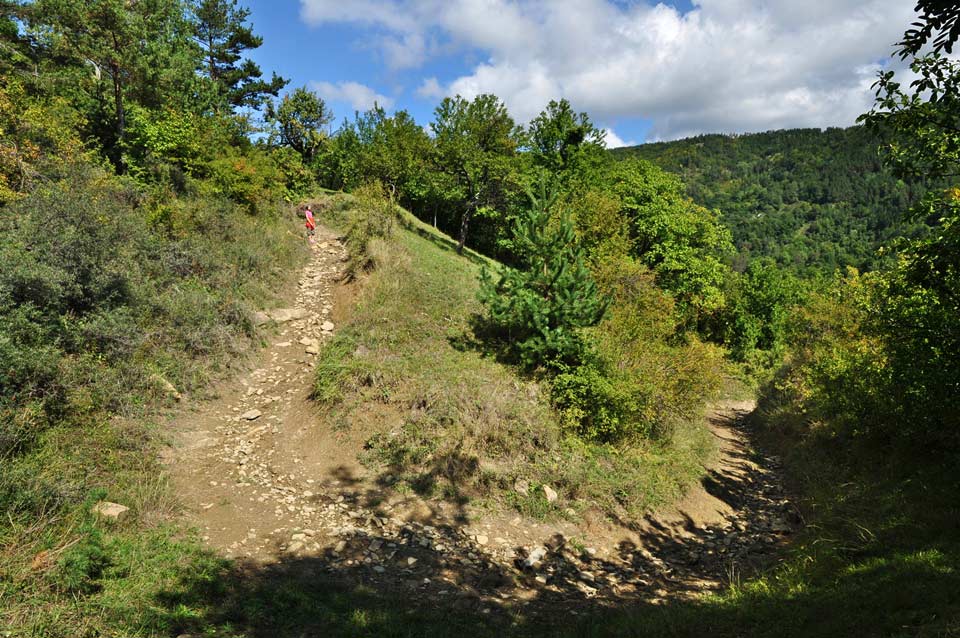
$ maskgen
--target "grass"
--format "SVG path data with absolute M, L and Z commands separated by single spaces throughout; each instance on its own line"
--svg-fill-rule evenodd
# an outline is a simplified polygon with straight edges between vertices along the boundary
M 0 522 L 0 635 L 13 638 L 201 636 L 223 638 L 326 636 L 796 636 L 960 636 L 960 493 L 955 460 L 925 461 L 888 450 L 841 450 L 827 441 L 796 437 L 789 412 L 769 409 L 757 424 L 769 452 L 780 454 L 808 526 L 778 566 L 762 576 L 737 582 L 723 593 L 691 601 L 676 600 L 570 615 L 566 612 L 537 616 L 504 603 L 475 600 L 454 575 L 446 595 L 424 600 L 402 584 L 374 589 L 361 573 L 330 575 L 322 559 L 303 558 L 261 568 L 224 560 L 205 550 L 196 535 L 168 522 L 176 506 L 154 458 L 159 434 L 138 419 L 116 419 L 97 412 L 43 432 L 29 451 L 3 467 L 11 513 Z M 478 309 L 474 294 L 481 257 L 457 258 L 448 239 L 407 219 L 391 240 L 371 242 L 375 268 L 366 278 L 353 317 L 322 354 L 317 381 L 317 400 L 346 428 L 370 428 L 369 464 L 401 477 L 397 489 L 514 508 L 534 517 L 564 516 L 562 509 L 597 506 L 609 512 L 641 510 L 676 494 L 707 450 L 695 434 L 680 434 L 670 447 L 612 448 L 581 443 L 562 432 L 536 381 L 523 378 L 470 345 L 469 315 Z M 89 504 L 101 497 L 130 505 L 132 516 L 115 525 L 90 517 Z M 560 507 L 546 503 L 536 488 L 547 482 L 563 494 Z M 516 477 L 530 481 L 530 496 L 524 498 L 512 488 Z M 39 503 L 45 506 L 35 515 L 15 515 Z M 184 370 L 201 369 L 204 359 L 195 359 Z
M 144 223 L 150 198 L 130 186 L 87 167 L 61 183 L 50 183 L 4 212 L 0 222 L 5 268 L 0 277 L 0 367 L 4 372 L 0 411 L 0 629 L 14 636 L 111 636 L 142 610 L 156 605 L 154 595 L 181 569 L 203 555 L 198 545 L 166 522 L 176 507 L 157 460 L 162 435 L 151 416 L 175 403 L 168 386 L 190 396 L 203 395 L 210 380 L 216 378 L 261 340 L 247 317 L 251 311 L 275 300 L 275 291 L 296 275 L 296 265 L 307 255 L 297 231 L 279 209 L 261 218 L 238 214 L 221 200 L 197 198 L 167 201 L 167 222 Z M 129 521 L 113 526 L 90 516 L 90 505 L 101 497 L 130 507 Z M 56 232 L 47 231 L 49 215 L 62 215 Z M 232 236 L 224 237 L 225 218 L 229 218 Z
M 848 445 L 840 449 L 833 441 L 795 437 L 796 428 L 789 424 L 803 419 L 782 406 L 767 406 L 756 415 L 756 426 L 767 448 L 783 456 L 788 480 L 797 494 L 807 525 L 780 565 L 760 577 L 735 584 L 725 592 L 692 602 L 643 606 L 596 615 L 569 633 L 580 636 L 756 636 L 760 637 L 911 636 L 960 636 L 960 482 L 956 473 L 956 459 L 946 459 L 936 454 L 873 449 Z
M 389 239 L 378 238 L 365 243 L 373 269 L 362 283 L 362 293 L 350 320 L 319 355 L 314 398 L 324 405 L 332 422 L 362 429 L 369 441 L 363 458 L 370 467 L 400 479 L 405 486 L 425 496 L 500 503 L 539 519 L 555 517 L 571 506 L 576 510 L 596 508 L 610 515 L 635 517 L 678 497 L 701 474 L 704 460 L 712 452 L 710 437 L 701 424 L 685 424 L 666 442 L 641 441 L 617 446 L 587 443 L 562 430 L 545 388 L 534 378 L 520 376 L 515 368 L 498 362 L 480 347 L 471 330 L 472 318 L 482 310 L 476 295 L 481 267 L 496 268 L 496 264 L 476 254 L 456 255 L 453 241 L 403 212 L 400 225 Z M 354 215 L 349 200 L 339 200 L 327 207 L 342 225 Z M 539 486 L 549 484 L 562 495 L 556 503 L 547 503 Z M 526 497 L 512 488 L 517 480 L 527 480 L 532 488 Z

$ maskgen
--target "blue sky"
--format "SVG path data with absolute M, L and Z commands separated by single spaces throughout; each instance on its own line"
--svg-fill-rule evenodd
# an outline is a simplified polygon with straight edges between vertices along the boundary
M 502 98 L 518 122 L 526 122 L 553 98 L 567 97 L 578 110 L 587 110 L 597 125 L 609 129 L 608 145 L 681 137 L 706 132 L 746 132 L 788 127 L 850 125 L 871 103 L 870 87 L 881 64 L 887 64 L 891 48 L 913 16 L 905 0 L 712 0 L 661 4 L 629 0 L 240 0 L 251 12 L 250 20 L 265 44 L 250 56 L 268 73 L 274 71 L 291 80 L 290 88 L 307 85 L 331 105 L 339 121 L 377 101 L 390 110 L 405 108 L 423 125 L 431 121 L 433 108 L 444 95 L 493 92 Z

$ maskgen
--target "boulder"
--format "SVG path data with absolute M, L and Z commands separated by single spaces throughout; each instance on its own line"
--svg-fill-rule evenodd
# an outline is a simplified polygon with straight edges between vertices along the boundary
M 283 323 L 306 318 L 310 315 L 309 311 L 303 308 L 292 308 L 288 309 L 276 309 L 265 312 L 269 318 L 278 323 Z
M 523 562 L 523 565 L 528 568 L 533 568 L 546 556 L 547 552 L 546 548 L 542 546 L 538 546 L 531 550 L 530 552 Z
M 524 479 L 517 479 L 514 484 L 514 490 L 519 494 L 523 496 L 529 496 L 529 482 Z
M 92 512 L 98 516 L 113 521 L 119 521 L 125 518 L 129 512 L 129 508 L 120 504 L 106 501 L 99 501 L 92 507 Z
M 165 395 L 173 399 L 178 402 L 182 400 L 182 396 L 171 382 L 159 374 L 154 374 L 151 378 L 158 387 L 163 391 Z

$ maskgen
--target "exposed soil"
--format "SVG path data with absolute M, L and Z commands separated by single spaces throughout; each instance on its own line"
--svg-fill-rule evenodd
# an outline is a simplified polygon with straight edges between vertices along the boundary
M 570 521 L 542 523 L 511 513 L 466 510 L 459 504 L 399 494 L 356 460 L 364 442 L 354 428 L 339 430 L 323 420 L 310 401 L 315 353 L 349 311 L 333 304 L 352 302 L 354 292 L 339 282 L 347 253 L 334 234 L 321 227 L 289 312 L 274 313 L 276 329 L 252 369 L 220 387 L 220 396 L 180 415 L 173 423 L 174 442 L 164 458 L 188 520 L 199 527 L 206 543 L 255 570 L 277 570 L 293 566 L 392 591 L 414 590 L 424 602 L 449 593 L 484 608 L 532 605 L 537 609 L 586 601 L 603 604 L 631 598 L 649 600 L 693 595 L 724 585 L 730 578 L 768 564 L 800 521 L 779 484 L 777 459 L 753 452 L 742 418 L 754 408 L 752 402 L 731 402 L 716 406 L 708 416 L 709 428 L 719 440 L 720 453 L 702 481 L 677 504 L 640 522 Z

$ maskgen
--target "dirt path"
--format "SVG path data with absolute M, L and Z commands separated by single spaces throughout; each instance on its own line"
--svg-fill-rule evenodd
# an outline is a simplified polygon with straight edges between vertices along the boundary
M 303 569 L 394 592 L 414 589 L 426 602 L 447 594 L 483 607 L 518 605 L 552 606 L 590 600 L 592 604 L 634 598 L 649 600 L 696 594 L 718 586 L 740 573 L 768 563 L 796 525 L 793 509 L 779 486 L 776 459 L 756 455 L 749 447 L 742 419 L 753 407 L 750 402 L 719 405 L 709 416 L 710 428 L 720 440 L 720 457 L 701 482 L 675 507 L 635 524 L 598 526 L 568 522 L 540 523 L 509 513 L 472 512 L 466 523 L 443 504 L 395 493 L 356 462 L 363 443 L 323 422 L 310 402 L 315 352 L 337 327 L 331 322 L 345 251 L 333 233 L 318 228 L 317 243 L 301 277 L 294 306 L 272 313 L 278 328 L 254 369 L 222 387 L 219 398 L 181 415 L 174 423 L 175 441 L 165 461 L 189 520 L 200 528 L 210 546 L 256 570 Z
M 341 273 L 346 253 L 333 232 L 319 228 L 311 257 L 300 278 L 294 306 L 270 312 L 259 318 L 261 322 L 273 321 L 278 327 L 267 348 L 263 350 L 254 369 L 221 386 L 219 398 L 181 415 L 173 424 L 174 442 L 165 460 L 176 489 L 191 519 L 204 531 L 204 539 L 230 557 L 245 557 L 266 562 L 291 545 L 291 531 L 307 527 L 317 517 L 319 494 L 332 486 L 318 484 L 314 477 L 327 473 L 308 461 L 310 447 L 303 440 L 316 433 L 319 423 L 309 398 L 312 388 L 314 359 L 323 341 L 333 335 L 333 288 Z M 340 448 L 335 436 L 323 442 L 328 450 Z

